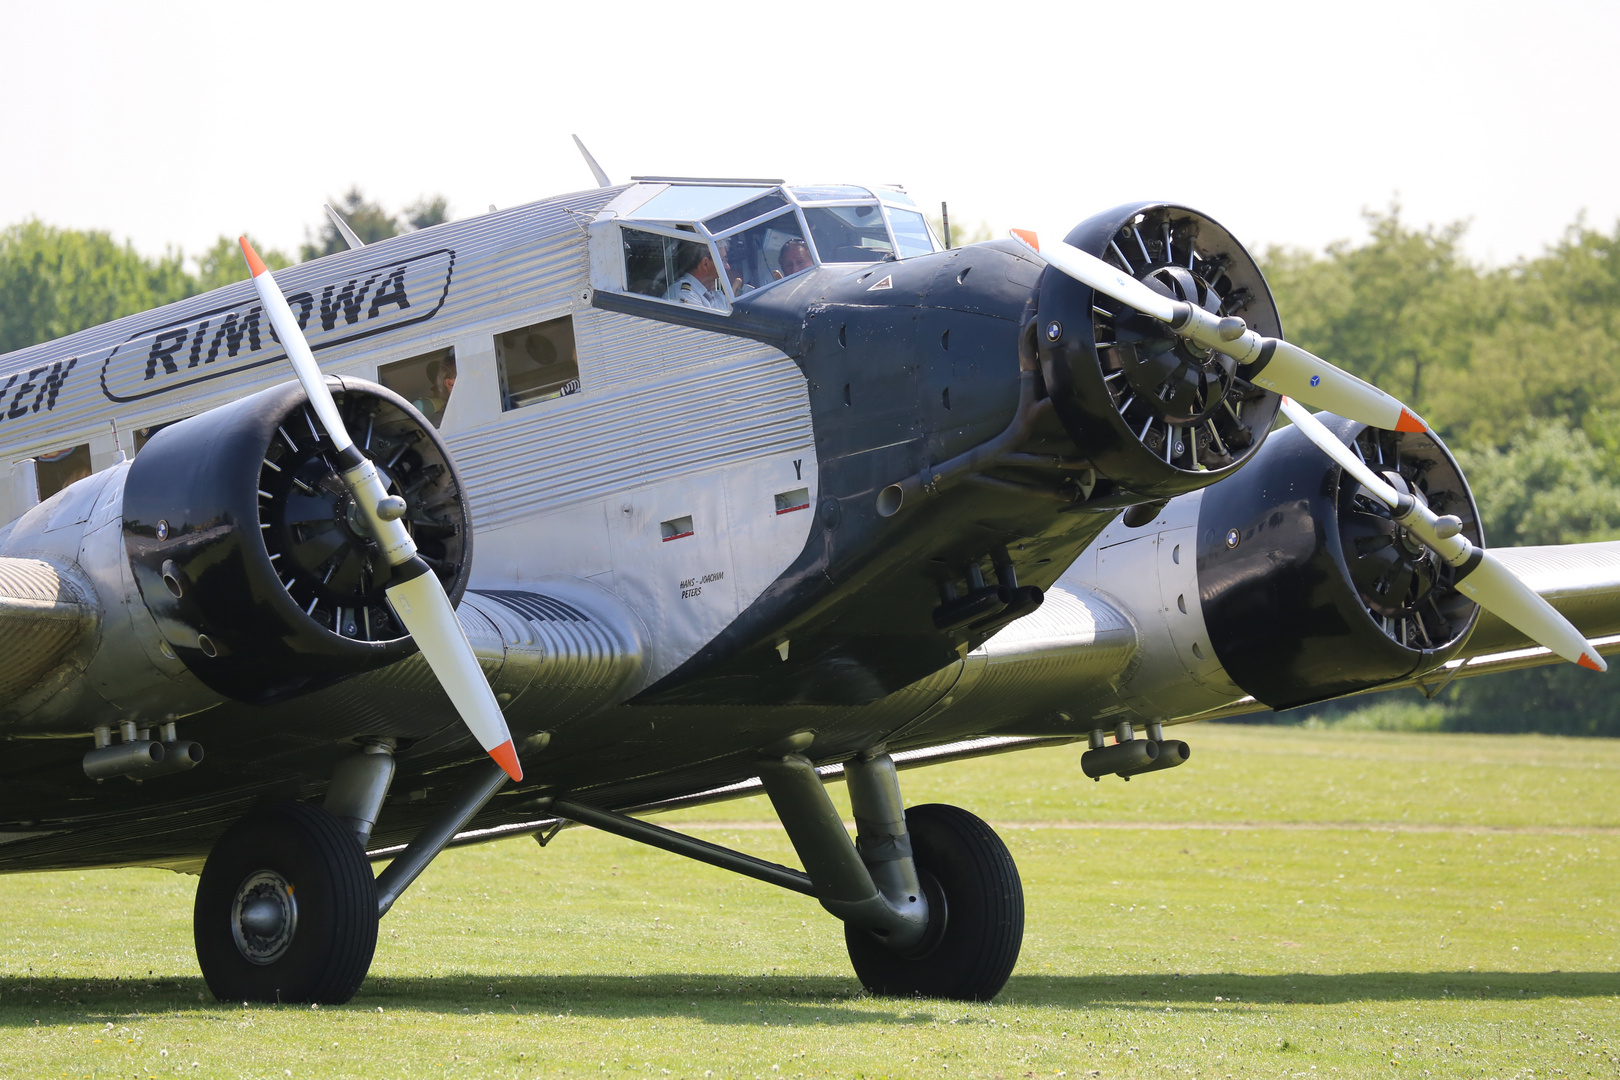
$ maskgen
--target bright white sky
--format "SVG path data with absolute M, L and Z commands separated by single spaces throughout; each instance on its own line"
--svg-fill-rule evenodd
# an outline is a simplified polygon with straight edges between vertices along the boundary
M 901 182 L 933 213 L 948 198 L 954 221 L 1063 233 L 1091 213 L 1134 198 L 1172 198 L 1218 218 L 1255 250 L 1274 242 L 1311 248 L 1362 235 L 1361 209 L 1385 206 L 1397 192 L 1410 222 L 1471 221 L 1470 254 L 1495 263 L 1537 253 L 1581 213 L 1607 231 L 1620 215 L 1620 139 L 1615 139 L 1613 43 L 1620 40 L 1620 3 L 1176 3 L 773 4 L 747 8 L 673 0 L 658 5 L 446 2 L 26 3 L 6 1 L 0 27 L 0 225 L 34 216 L 61 226 L 108 229 L 150 253 L 175 243 L 192 253 L 246 228 L 271 247 L 294 250 L 326 201 L 356 183 L 392 210 L 426 193 L 445 193 L 457 217 L 593 185 L 568 136 L 577 131 L 614 180 L 638 173 Z

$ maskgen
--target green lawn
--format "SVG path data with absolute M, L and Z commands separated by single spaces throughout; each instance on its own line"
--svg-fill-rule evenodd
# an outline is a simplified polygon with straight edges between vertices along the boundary
M 1620 741 L 1199 726 L 1179 729 L 1195 756 L 1180 770 L 1094 785 L 1078 772 L 1078 747 L 999 757 L 903 774 L 908 802 L 956 801 L 999 825 L 1025 876 L 1029 925 L 1020 964 L 1003 995 L 988 1005 L 873 999 L 849 975 L 840 928 L 810 900 L 586 830 L 567 830 L 543 850 L 526 838 L 446 854 L 386 917 L 372 977 L 348 1007 L 224 1007 L 207 999 L 190 950 L 191 878 L 149 870 L 0 877 L 4 949 L 0 957 L 0 1076 L 710 1076 L 1493 1076 L 1620 1075 L 1620 898 Z M 784 862 L 792 858 L 765 805 L 751 800 L 688 811 L 662 820 Z

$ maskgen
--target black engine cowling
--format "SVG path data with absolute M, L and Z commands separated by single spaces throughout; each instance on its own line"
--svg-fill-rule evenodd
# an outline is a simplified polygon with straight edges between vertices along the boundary
M 1343 695 L 1437 668 L 1458 653 L 1477 620 L 1479 608 L 1455 589 L 1455 570 L 1394 523 L 1385 508 L 1290 426 L 1274 434 L 1240 474 L 1205 490 L 1199 514 L 1198 573 L 1204 618 L 1219 660 L 1234 683 L 1263 703 L 1281 709 Z M 1433 434 L 1395 433 L 1323 414 L 1323 423 L 1398 489 L 1414 493 L 1438 513 L 1458 516 L 1465 536 L 1476 545 L 1483 545 L 1478 509 L 1456 462 Z
M 124 543 L 141 597 L 174 653 L 209 687 L 239 700 L 266 704 L 402 659 L 416 649 L 385 600 L 392 574 L 334 466 L 333 443 L 320 427 L 299 384 L 289 382 L 161 429 L 150 438 L 131 465 L 124 492 Z M 437 574 L 454 604 L 465 588 L 471 562 L 471 531 L 462 486 L 436 429 L 416 410 L 387 388 L 355 378 L 335 381 L 334 395 L 351 435 L 382 472 L 388 491 L 406 498 L 406 523 L 421 554 Z
M 1056 413 L 1084 456 L 1122 491 L 1156 500 L 1198 489 L 1240 467 L 1264 441 L 1279 407 L 1279 397 L 1250 384 L 1232 358 L 1190 345 L 1156 320 L 1101 294 L 1050 268 L 1041 278 L 1037 341 L 1043 376 Z M 1096 215 L 1075 228 L 1065 241 L 1131 274 L 1156 291 L 1225 315 L 1237 315 L 1263 335 L 1280 336 L 1280 323 L 1272 296 L 1256 263 L 1230 233 L 1208 217 L 1176 204 L 1132 203 Z

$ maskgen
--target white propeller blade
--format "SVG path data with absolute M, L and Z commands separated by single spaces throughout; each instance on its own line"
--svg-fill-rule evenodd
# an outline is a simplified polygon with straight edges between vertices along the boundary
M 418 556 L 416 547 L 401 519 L 406 507 L 398 496 L 388 496 L 376 466 L 356 449 L 293 313 L 272 276 L 244 236 L 240 243 L 265 311 L 315 412 L 336 447 L 339 468 L 390 565 L 399 569 L 399 580 L 385 591 L 389 601 L 478 743 L 515 782 L 522 779 L 522 770 L 504 717 L 438 578 Z
M 1393 519 L 1460 571 L 1457 586 L 1459 591 L 1562 658 L 1597 671 L 1606 671 L 1606 662 L 1576 628 L 1537 593 L 1522 582 L 1487 550 L 1475 546 L 1458 532 L 1460 524 L 1454 517 L 1439 517 L 1419 500 L 1397 491 L 1327 429 L 1308 409 L 1284 396 L 1281 409 L 1312 443 L 1347 471 L 1375 497 L 1391 509 Z
M 1012 235 L 1046 262 L 1077 281 L 1167 324 L 1171 330 L 1203 347 L 1213 349 L 1255 369 L 1243 377 L 1261 387 L 1371 426 L 1397 431 L 1420 432 L 1428 430 L 1423 421 L 1393 397 L 1289 342 L 1260 335 L 1235 316 L 1221 317 L 1198 306 L 1164 296 L 1109 263 L 1065 242 L 1040 244 L 1034 232 L 1014 229 Z

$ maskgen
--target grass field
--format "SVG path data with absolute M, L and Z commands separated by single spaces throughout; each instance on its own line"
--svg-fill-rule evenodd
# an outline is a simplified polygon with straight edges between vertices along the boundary
M 840 927 L 808 899 L 583 829 L 563 832 L 544 850 L 526 838 L 447 853 L 385 919 L 373 974 L 352 1004 L 339 1008 L 221 1006 L 207 998 L 191 952 L 190 908 L 195 879 L 151 870 L 0 877 L 0 1076 L 527 1077 L 548 1075 L 1077 1077 L 1164 1076 L 1620 1076 L 1620 741 L 1203 726 L 1181 731 L 1195 749 L 1188 766 L 1125 783 L 1085 781 L 1072 747 L 904 773 L 908 802 L 954 801 L 998 824 L 1025 879 L 1029 926 L 1020 963 L 1003 995 L 988 1005 L 869 998 L 849 974 Z M 661 820 L 774 859 L 792 860 L 764 805 L 750 801 L 693 810 Z

